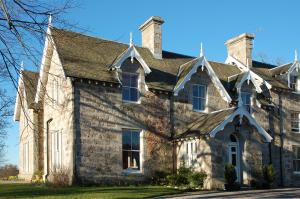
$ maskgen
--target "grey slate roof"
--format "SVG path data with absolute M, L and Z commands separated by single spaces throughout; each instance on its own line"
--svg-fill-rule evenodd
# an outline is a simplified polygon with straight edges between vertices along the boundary
M 67 76 L 110 82 L 118 82 L 113 72 L 108 70 L 112 64 L 128 47 L 128 45 L 116 42 L 93 37 L 52 27 L 51 31 L 53 39 L 62 62 L 65 72 Z M 152 72 L 146 76 L 147 85 L 151 88 L 155 88 L 163 90 L 172 91 L 177 81 L 181 81 L 195 62 L 195 57 L 188 56 L 166 51 L 163 51 L 163 60 L 155 59 L 149 49 L 135 46 L 136 48 L 148 66 L 151 68 Z M 213 69 L 221 81 L 227 81 L 227 77 L 240 72 L 235 66 L 209 61 Z M 177 76 L 180 65 L 184 65 L 183 70 L 178 78 Z
M 67 76 L 102 81 L 118 83 L 118 80 L 113 72 L 109 70 L 113 63 L 129 46 L 125 44 L 113 41 L 102 39 L 52 27 L 51 30 L 52 36 L 65 72 Z M 163 60 L 155 59 L 149 49 L 142 47 L 135 46 L 138 51 L 146 63 L 152 71 L 146 78 L 147 85 L 151 88 L 170 91 L 183 80 L 185 76 L 189 71 L 195 62 L 195 57 L 184 55 L 166 51 L 162 51 Z M 289 89 L 286 82 L 278 78 L 274 78 L 274 72 L 278 69 L 270 70 L 270 69 L 275 67 L 274 65 L 253 61 L 253 65 L 252 70 L 271 84 L 272 86 L 287 89 Z M 240 71 L 236 66 L 210 61 L 209 62 L 218 77 L 226 89 L 230 88 L 228 77 L 238 74 Z M 183 64 L 182 72 L 178 75 L 179 69 Z M 283 69 L 289 66 L 279 67 Z
M 287 82 L 280 78 L 276 78 L 274 75 L 274 71 L 276 71 L 275 65 L 273 65 L 256 61 L 253 61 L 253 64 L 252 71 L 256 73 L 269 83 L 274 87 L 290 90 L 290 89 L 287 84 Z
M 128 45 L 112 41 L 106 40 L 84 35 L 77 33 L 59 29 L 52 28 L 51 32 L 52 32 L 53 39 L 66 74 L 67 76 L 76 77 L 109 82 L 118 82 L 113 72 L 108 70 L 109 68 L 118 56 L 128 48 Z M 136 47 L 136 48 L 146 63 L 151 68 L 152 72 L 145 78 L 149 87 L 157 88 L 165 90 L 172 90 L 175 82 L 179 66 L 193 59 L 193 57 L 165 51 L 163 51 L 163 59 L 161 60 L 155 59 L 150 51 L 146 48 L 140 47 Z
M 189 124 L 182 134 L 181 134 L 176 137 L 177 139 L 181 138 L 192 137 L 196 137 L 202 135 L 208 134 L 209 133 L 218 126 L 237 109 L 235 108 L 231 108 L 229 109 L 221 110 L 221 111 L 204 114 L 200 116 L 195 120 Z
M 30 109 L 34 102 L 37 89 L 38 80 L 39 76 L 39 73 L 34 72 L 25 70 L 21 72 L 22 76 L 23 84 L 24 82 L 24 87 L 26 95 L 26 100 L 29 107 Z
M 272 69 L 271 72 L 273 76 L 282 74 L 286 73 L 293 64 L 294 63 L 288 63 L 283 65 L 282 65 Z

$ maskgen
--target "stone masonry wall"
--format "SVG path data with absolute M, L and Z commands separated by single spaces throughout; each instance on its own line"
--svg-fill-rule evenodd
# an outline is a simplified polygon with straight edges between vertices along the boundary
M 178 96 L 174 97 L 174 119 L 176 134 L 180 134 L 184 128 L 198 117 L 204 113 L 200 112 L 193 111 L 192 100 L 192 85 L 194 84 L 207 85 L 207 101 L 205 113 L 208 113 L 222 109 L 229 108 L 229 105 L 220 95 L 214 84 L 212 82 L 208 74 L 206 69 L 202 70 L 200 66 L 198 70 L 194 75 L 193 74 L 190 80 L 186 83 L 184 88 L 179 92 Z
M 19 125 L 19 177 L 20 179 L 31 180 L 35 171 L 38 169 L 38 144 L 36 124 L 36 113 L 32 110 L 34 109 L 28 109 L 27 103 L 23 100 L 24 98 L 22 100 L 23 107 L 21 109 Z M 25 150 L 25 143 L 28 143 L 28 158 L 26 161 Z M 28 166 L 26 165 L 24 164 L 28 164 Z
M 72 83 L 70 78 L 66 78 L 62 69 L 61 63 L 59 59 L 56 51 L 54 51 L 51 61 L 50 67 L 48 72 L 48 80 L 46 86 L 46 93 L 44 98 L 42 110 L 43 110 L 44 117 L 41 122 L 43 122 L 44 146 L 44 174 L 48 173 L 50 182 L 52 179 L 52 174 L 56 169 L 53 164 L 52 143 L 52 137 L 51 135 L 55 132 L 62 132 L 62 168 L 59 169 L 63 170 L 70 177 L 69 181 L 72 183 L 74 162 L 73 157 L 73 148 L 74 138 L 73 131 L 74 133 L 73 126 L 74 121 L 73 118 L 73 113 L 74 108 L 73 103 L 73 94 Z M 49 127 L 47 129 L 47 123 L 49 123 Z M 47 164 L 47 155 L 49 161 Z M 48 145 L 48 151 L 46 149 Z M 50 123 L 48 122 L 52 119 Z
M 128 103 L 122 101 L 122 90 L 120 86 L 115 84 L 98 84 L 79 81 L 75 82 L 75 104 L 76 110 L 75 114 L 76 120 L 76 173 L 79 181 L 86 183 L 120 183 L 126 180 L 145 180 L 150 174 L 156 170 L 160 170 L 171 171 L 172 165 L 172 149 L 169 142 L 170 134 L 170 111 L 170 106 L 169 97 L 165 95 L 157 95 L 149 91 L 145 92 L 144 77 L 141 68 L 137 67 L 135 71 L 129 71 L 140 73 L 140 85 L 141 90 L 139 103 Z M 142 169 L 140 173 L 131 174 L 123 170 L 122 163 L 122 129 L 137 129 L 141 131 L 141 148 L 140 153 L 142 153 L 141 166 Z M 126 72 L 126 65 L 121 69 Z M 124 64 L 131 64 L 129 61 Z M 138 64 L 134 61 L 133 65 Z

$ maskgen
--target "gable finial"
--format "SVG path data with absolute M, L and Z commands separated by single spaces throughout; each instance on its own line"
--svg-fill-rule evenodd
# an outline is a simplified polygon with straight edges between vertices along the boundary
M 246 65 L 249 70 L 249 58 L 247 58 L 246 61 Z
M 201 41 L 200 52 L 200 57 L 202 57 L 204 55 L 202 42 Z
M 133 36 L 131 31 L 130 33 L 130 44 L 129 44 L 131 48 L 133 45 Z
M 298 61 L 298 57 L 297 50 L 295 50 L 295 60 L 293 61 L 297 62 Z
M 23 71 L 24 69 L 24 65 L 22 60 L 20 66 L 20 71 Z
M 50 12 L 48 22 L 48 26 L 52 26 L 52 14 Z

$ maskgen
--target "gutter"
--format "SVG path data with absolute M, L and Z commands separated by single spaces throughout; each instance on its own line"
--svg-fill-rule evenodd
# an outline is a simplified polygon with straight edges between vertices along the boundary
M 49 129 L 49 125 L 52 121 L 53 120 L 52 118 L 50 119 L 46 122 L 46 129 L 44 146 L 45 148 L 45 157 L 46 155 L 45 160 L 46 160 L 45 162 L 46 164 L 45 163 L 44 176 L 44 181 L 46 181 L 49 175 L 49 161 L 48 148 L 49 140 L 48 142 Z
M 280 186 L 284 186 L 283 177 L 283 161 L 282 157 L 284 140 L 283 139 L 284 132 L 282 131 L 284 131 L 283 124 L 283 118 L 282 103 L 282 99 L 281 92 L 278 93 L 279 101 L 279 106 L 280 122 L 280 135 L 279 133 L 280 141 L 280 152 L 279 150 L 280 154 L 279 153 L 280 157 Z

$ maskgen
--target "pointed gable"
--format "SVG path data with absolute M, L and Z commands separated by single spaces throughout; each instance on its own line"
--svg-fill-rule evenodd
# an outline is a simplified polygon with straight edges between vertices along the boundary
M 230 103 L 232 99 L 231 98 L 222 84 L 220 80 L 214 71 L 212 67 L 209 62 L 208 62 L 204 56 L 198 58 L 196 58 L 187 63 L 182 65 L 179 70 L 177 77 L 178 77 L 177 80 L 176 84 L 174 88 L 174 96 L 178 95 L 179 91 L 184 88 L 185 84 L 191 79 L 192 75 L 196 73 L 200 66 L 203 71 L 205 67 L 207 70 L 208 75 L 210 76 L 211 80 L 219 92 L 221 96 L 225 101 Z

